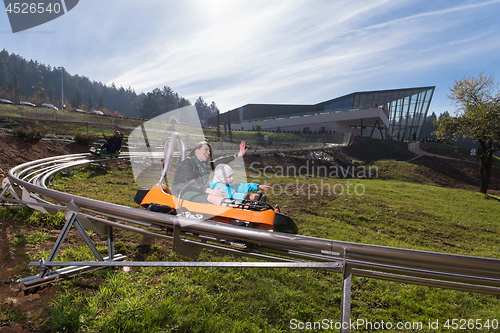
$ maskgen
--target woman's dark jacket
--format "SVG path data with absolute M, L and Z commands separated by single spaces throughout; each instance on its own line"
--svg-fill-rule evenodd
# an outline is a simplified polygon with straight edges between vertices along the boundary
M 172 187 L 172 195 L 178 196 L 180 192 L 184 193 L 187 191 L 196 191 L 203 195 L 208 187 L 208 181 L 204 182 L 198 166 L 191 156 L 185 159 L 177 166 Z M 222 163 L 227 165 L 235 159 L 235 155 L 230 155 L 228 156 L 224 156 L 210 162 L 210 169 L 214 170 L 217 165 Z

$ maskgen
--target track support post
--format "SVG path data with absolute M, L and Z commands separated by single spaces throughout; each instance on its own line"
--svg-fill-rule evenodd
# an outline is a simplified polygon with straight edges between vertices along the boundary
M 113 261 L 115 257 L 114 244 L 113 226 L 107 226 L 106 231 L 107 231 L 107 235 L 108 255 L 108 260 L 109 260 Z
M 188 257 L 192 259 L 192 260 L 196 260 L 199 256 L 203 248 L 194 244 L 188 240 L 181 239 L 180 234 L 180 226 L 178 221 L 174 223 L 173 240 L 173 251 Z
M 51 251 L 48 256 L 46 261 L 51 262 L 53 261 L 59 252 L 60 248 L 66 237 L 71 227 L 76 219 L 77 213 L 72 211 L 66 218 L 66 222 L 57 238 Z M 42 278 L 46 276 L 52 268 L 47 266 L 43 265 L 39 277 Z
M 341 310 L 341 326 L 340 333 L 350 333 L 350 322 L 351 300 L 351 294 L 352 272 L 352 266 L 346 263 L 346 250 L 344 247 L 344 259 L 342 277 L 342 287 Z

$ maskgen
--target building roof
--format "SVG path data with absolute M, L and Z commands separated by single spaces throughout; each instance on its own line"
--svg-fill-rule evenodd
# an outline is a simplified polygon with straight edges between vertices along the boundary
M 389 120 L 389 128 L 388 135 L 396 139 L 406 138 L 410 139 L 414 133 L 419 135 L 430 104 L 435 87 L 430 86 L 426 87 L 420 87 L 384 90 L 356 92 L 312 105 L 262 104 L 248 104 L 220 115 L 220 123 L 226 123 L 229 116 L 232 124 L 248 121 L 254 121 L 284 117 L 291 117 L 296 115 L 317 114 L 327 112 L 334 112 L 373 109 L 382 109 Z M 217 117 L 211 117 L 208 125 L 217 126 Z

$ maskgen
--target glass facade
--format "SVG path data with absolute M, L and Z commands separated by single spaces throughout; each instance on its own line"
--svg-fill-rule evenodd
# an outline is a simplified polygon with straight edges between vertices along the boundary
M 388 138 L 399 140 L 412 140 L 414 135 L 418 139 L 420 135 L 425 118 L 427 115 L 435 87 L 420 87 L 416 88 L 363 92 L 354 93 L 325 102 L 321 103 L 326 111 L 345 111 L 381 108 L 389 119 Z
M 231 123 L 236 124 L 273 119 L 292 118 L 307 115 L 313 115 L 371 109 L 382 109 L 390 121 L 387 130 L 387 139 L 411 141 L 414 137 L 419 140 L 424 121 L 427 114 L 435 88 L 435 86 L 400 89 L 360 92 L 353 93 L 313 105 L 291 105 L 269 104 L 248 104 L 239 108 L 229 111 Z M 217 117 L 211 117 L 208 125 L 217 126 Z
M 389 119 L 390 123 L 388 135 L 393 139 L 400 140 L 412 140 L 414 137 L 418 139 L 420 135 L 425 118 L 427 115 L 435 87 L 404 89 L 391 93 L 391 98 L 384 103 L 384 110 Z

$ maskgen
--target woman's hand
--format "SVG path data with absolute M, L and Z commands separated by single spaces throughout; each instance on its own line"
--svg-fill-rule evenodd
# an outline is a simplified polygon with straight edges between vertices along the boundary
M 222 197 L 224 197 L 228 194 L 224 191 L 219 189 L 213 189 L 207 188 L 205 192 L 206 193 L 213 196 Z
M 268 190 L 273 186 L 267 185 L 258 185 L 258 188 L 266 191 Z
M 244 141 L 243 140 L 240 144 L 240 150 L 237 155 L 238 157 L 242 157 L 246 153 L 247 149 Z

